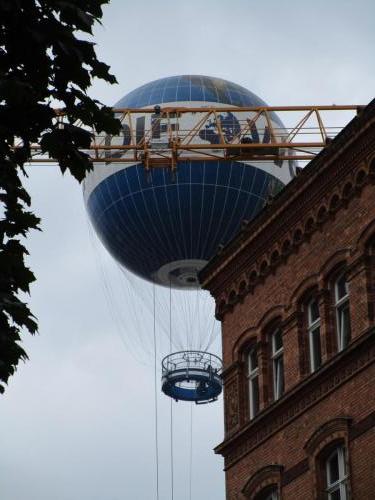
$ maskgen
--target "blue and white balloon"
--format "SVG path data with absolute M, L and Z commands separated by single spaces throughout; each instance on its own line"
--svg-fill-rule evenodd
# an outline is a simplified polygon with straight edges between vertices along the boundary
M 242 220 L 254 218 L 264 205 L 270 191 L 277 191 L 291 179 L 294 167 L 292 162 L 210 161 L 186 161 L 182 160 L 178 163 L 175 177 L 168 169 L 155 169 L 148 177 L 142 163 L 97 164 L 85 180 L 84 191 L 88 213 L 98 235 L 108 250 L 122 266 L 148 281 L 174 288 L 196 288 L 198 284 L 197 273 L 217 251 L 218 247 L 232 239 L 238 231 Z M 250 107 L 266 106 L 263 101 L 247 89 L 222 79 L 195 75 L 184 75 L 160 79 L 144 85 L 128 94 L 116 104 L 115 108 L 149 108 L 158 105 L 162 106 L 217 107 L 223 106 Z M 222 129 L 228 142 L 238 133 L 239 123 L 235 113 L 223 112 L 221 118 Z M 199 132 L 200 141 L 214 144 L 219 140 L 214 124 L 207 122 Z M 283 130 L 283 124 L 274 112 L 271 116 L 273 126 L 279 130 Z M 151 119 L 148 113 L 144 120 Z M 260 136 L 260 143 L 265 138 Z

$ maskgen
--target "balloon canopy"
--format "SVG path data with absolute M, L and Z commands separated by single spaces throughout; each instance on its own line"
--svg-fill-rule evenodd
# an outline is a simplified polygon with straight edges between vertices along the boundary
M 215 253 L 220 245 L 226 244 L 238 232 L 242 219 L 251 220 L 261 210 L 268 196 L 280 190 L 293 176 L 294 163 L 285 161 L 278 164 L 274 162 L 228 161 L 182 161 L 178 163 L 175 176 L 167 169 L 153 169 L 150 175 L 146 174 L 142 163 L 95 164 L 94 169 L 87 177 L 84 184 L 85 201 L 90 218 L 98 235 L 108 250 L 121 265 L 145 280 L 173 288 L 196 288 L 198 284 L 197 273 Z M 202 107 L 229 105 L 239 107 L 266 106 L 263 101 L 247 89 L 223 79 L 192 75 L 184 75 L 160 79 L 142 86 L 128 94 L 116 104 L 115 108 L 146 108 L 171 105 Z M 223 112 L 221 118 L 224 136 L 229 140 L 237 133 L 238 121 L 235 112 Z M 200 141 L 215 144 L 217 131 L 213 123 L 204 123 L 199 133 Z M 140 114 L 138 125 L 144 128 L 146 120 L 152 119 L 151 114 Z M 271 118 L 274 126 L 280 130 L 283 126 L 276 114 L 272 113 Z M 165 131 L 159 127 L 159 140 Z

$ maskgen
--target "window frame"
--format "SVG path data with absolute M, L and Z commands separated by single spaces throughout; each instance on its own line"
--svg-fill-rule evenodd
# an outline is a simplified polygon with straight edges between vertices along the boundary
M 337 347 L 338 353 L 345 349 L 350 342 L 351 336 L 350 308 L 350 297 L 349 284 L 345 276 L 345 272 L 341 272 L 336 278 L 334 282 L 334 297 L 335 319 L 336 325 Z M 344 343 L 344 333 L 342 329 L 344 323 L 343 318 L 343 312 L 348 309 L 349 319 L 349 332 L 348 339 L 346 343 Z M 345 295 L 339 297 L 339 282 L 344 278 L 345 280 Z
M 281 398 L 285 391 L 284 361 L 284 348 L 282 335 L 282 331 L 280 327 L 278 327 L 272 332 L 271 337 L 271 349 L 272 371 L 273 391 L 274 401 L 275 401 Z M 281 335 L 282 346 L 276 350 L 275 341 L 276 337 L 277 333 Z M 280 365 L 283 368 L 280 372 Z
M 259 492 L 258 492 L 254 498 L 254 500 L 279 500 L 279 493 L 277 485 L 273 486 L 268 486 L 264 488 Z
M 260 410 L 260 404 L 259 381 L 259 354 L 257 346 L 253 345 L 248 349 L 246 359 L 246 373 L 247 385 L 249 420 L 254 419 Z M 252 367 L 252 354 L 255 353 L 257 361 L 256 367 Z M 257 386 L 257 402 L 254 398 L 255 387 L 255 383 Z
M 309 358 L 310 372 L 312 373 L 319 369 L 322 364 L 321 337 L 321 319 L 319 303 L 317 297 L 312 297 L 307 304 L 307 329 L 308 333 L 309 353 Z M 318 329 L 319 347 L 319 362 L 317 362 L 317 357 L 315 351 L 314 337 Z M 315 302 L 317 304 L 318 310 L 319 315 L 317 319 L 312 319 L 312 306 Z
M 333 500 L 333 493 L 339 492 L 340 496 L 340 500 L 349 500 L 348 491 L 348 475 L 346 463 L 346 454 L 344 445 L 339 445 L 333 449 L 325 460 L 325 472 L 326 476 L 325 483 L 325 491 L 327 494 L 327 500 Z M 330 482 L 330 474 L 329 463 L 335 455 L 337 455 L 339 478 L 335 481 Z

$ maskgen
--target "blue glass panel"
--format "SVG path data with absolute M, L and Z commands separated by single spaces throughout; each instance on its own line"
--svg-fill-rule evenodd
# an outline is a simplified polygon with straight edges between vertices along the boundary
M 165 79 L 162 79 L 158 80 L 154 81 L 156 82 L 152 82 L 153 84 L 152 86 L 154 90 L 164 88 L 165 86 Z M 147 84 L 148 87 L 151 84 Z
M 163 98 L 163 89 L 154 89 L 150 95 L 150 96 L 148 104 L 150 105 L 158 103 L 161 103 Z
M 223 227 L 223 222 L 225 228 L 225 219 L 227 214 L 225 213 L 226 205 L 226 200 L 231 194 L 231 190 L 219 186 L 215 188 L 215 193 L 206 230 L 206 246 L 204 251 L 206 256 L 211 255 L 215 253 L 220 242 L 218 238 L 221 240 L 221 235 Z
M 135 97 L 128 97 L 130 98 L 126 100 L 123 104 L 121 100 L 119 103 L 117 103 L 116 107 L 122 108 L 125 107 L 130 107 L 128 108 L 136 107 L 137 98 Z
M 247 166 L 244 170 L 244 176 L 242 180 L 242 190 L 245 192 L 253 192 L 252 187 L 256 170 L 256 168 L 251 166 Z
M 204 183 L 207 184 L 211 184 L 216 185 L 218 172 L 217 171 L 217 165 L 213 162 L 205 162 Z
M 166 83 L 166 86 L 171 87 L 177 88 L 180 78 L 180 76 L 175 76 L 173 77 L 168 77 L 165 79 Z
M 230 175 L 230 174 L 232 167 L 232 162 L 223 162 L 218 165 L 217 179 L 217 184 L 223 186 L 228 186 Z
M 126 197 L 129 193 L 129 186 L 125 172 L 125 170 L 121 170 L 116 177 L 117 185 L 118 183 L 118 188 L 121 194 L 121 197 Z
M 164 174 L 165 174 L 164 170 L 159 169 L 155 169 L 150 172 L 149 180 L 148 181 L 151 185 L 155 187 L 164 186 L 165 184 L 165 179 Z
M 230 196 L 228 198 L 228 203 L 232 208 L 231 212 L 229 216 L 226 220 L 226 228 L 222 232 L 222 239 L 224 245 L 239 231 L 241 223 L 246 218 L 246 214 L 247 210 L 243 209 L 247 207 L 248 201 L 251 201 L 253 198 L 246 195 L 240 191 L 232 191 Z
M 205 100 L 214 102 L 218 102 L 218 95 L 216 91 L 216 87 L 212 84 L 208 84 L 204 86 L 203 87 Z
M 192 230 L 192 254 L 197 255 L 199 259 L 201 253 L 201 246 L 202 236 L 201 223 L 203 214 L 204 192 L 203 186 L 198 184 L 193 184 L 191 187 L 191 198 L 192 202 L 191 206 Z
M 179 101 L 190 101 L 190 86 L 179 86 L 177 90 L 177 94 L 176 99 Z
M 177 168 L 177 180 L 179 184 L 184 183 L 190 183 L 191 174 L 190 169 L 190 162 L 181 162 L 181 168 Z
M 166 263 L 187 258 L 200 259 L 209 259 L 217 249 L 218 245 L 229 241 L 239 229 L 242 219 L 249 219 L 262 209 L 271 176 L 252 166 L 234 162 L 197 162 L 192 165 L 188 162 L 179 163 L 178 173 L 174 182 L 166 170 L 153 170 L 151 178 L 147 180 L 142 166 L 130 166 L 102 181 L 91 194 L 88 201 L 88 210 L 94 225 L 105 245 L 118 261 L 126 267 L 144 278 L 151 280 L 153 273 Z M 254 195 L 249 195 L 249 189 L 253 189 Z
M 204 100 L 204 96 L 202 86 L 192 85 L 191 92 L 191 100 L 194 101 L 202 101 Z
M 262 171 L 257 170 L 255 176 L 252 188 L 252 192 L 255 193 L 259 194 L 260 196 L 264 194 L 265 182 L 265 176 Z
M 166 87 L 164 90 L 163 98 L 163 102 L 175 101 L 176 99 L 176 87 Z
M 235 91 L 232 90 L 228 92 L 229 100 L 230 98 L 230 103 L 236 106 L 240 105 L 241 101 L 241 99 L 239 93 Z
M 238 189 L 242 188 L 241 187 L 243 176 L 243 168 L 241 163 L 233 162 L 233 166 L 231 170 L 230 183 L 230 185 Z
M 203 178 L 204 162 L 195 162 L 191 164 L 191 181 L 193 184 L 196 183 L 202 184 L 203 180 Z
M 265 102 L 260 99 L 254 94 L 243 87 L 221 79 L 198 75 L 183 75 L 173 77 L 163 78 L 146 84 L 133 91 L 116 103 L 116 107 L 140 107 L 155 104 L 162 102 L 160 95 L 160 91 L 166 90 L 164 102 L 172 102 L 178 100 L 210 101 L 243 106 L 264 106 Z M 272 112 L 271 116 L 272 120 L 281 127 L 283 126 L 276 114 Z

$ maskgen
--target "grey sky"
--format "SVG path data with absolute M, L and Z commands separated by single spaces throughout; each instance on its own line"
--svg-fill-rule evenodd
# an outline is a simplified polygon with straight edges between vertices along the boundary
M 151 500 L 155 498 L 153 384 L 153 372 L 150 366 L 137 363 L 124 347 L 120 336 L 127 329 L 119 330 L 105 300 L 103 286 L 89 233 L 80 187 L 67 176 L 63 178 L 52 166 L 31 166 L 29 183 L 35 212 L 42 217 L 44 233 L 33 233 L 28 243 L 31 254 L 29 263 L 39 279 L 32 289 L 32 307 L 39 320 L 40 333 L 37 337 L 24 336 L 24 344 L 31 360 L 20 367 L 0 401 L 0 500 Z M 105 9 L 103 24 L 95 33 L 99 56 L 111 66 L 120 84 L 112 87 L 97 82 L 90 94 L 110 105 L 133 88 L 159 77 L 192 73 L 222 77 L 244 86 L 272 105 L 303 104 L 365 104 L 374 97 L 374 31 L 375 5 L 372 1 L 268 1 L 236 0 L 144 1 L 115 0 Z M 193 408 L 193 500 L 224 499 L 223 461 L 212 453 L 212 448 L 221 441 L 223 434 L 222 402 Z M 175 500 L 188 500 L 189 437 L 190 405 L 175 404 Z M 159 395 L 160 500 L 170 499 L 169 428 L 169 400 Z M 117 270 L 104 249 L 96 245 L 109 277 Z M 136 324 L 131 324 L 131 333 L 136 335 Z

